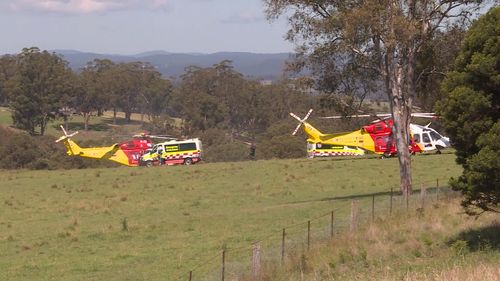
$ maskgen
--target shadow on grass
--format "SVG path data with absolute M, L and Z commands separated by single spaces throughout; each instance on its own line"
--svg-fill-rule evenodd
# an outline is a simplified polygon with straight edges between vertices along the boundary
M 491 224 L 478 229 L 473 229 L 464 231 L 460 233 L 455 237 L 448 241 L 448 246 L 456 245 L 460 242 L 466 242 L 466 246 L 470 252 L 471 251 L 491 250 L 500 251 L 500 223 L 496 221 Z
M 89 124 L 88 126 L 88 130 L 91 131 L 108 131 L 110 130 L 110 126 L 106 123 L 97 123 L 95 124 Z M 82 122 L 68 122 L 68 128 L 72 131 L 83 131 L 84 129 L 84 123 Z M 53 125 L 53 128 L 58 129 L 59 129 L 59 125 Z
M 377 192 L 352 195 L 345 196 L 327 197 L 317 199 L 298 201 L 289 202 L 289 204 L 297 204 L 317 202 L 331 201 L 351 199 L 351 200 L 358 199 L 363 199 L 381 196 L 387 196 L 391 195 L 391 191 L 386 191 L 382 192 Z M 426 188 L 427 196 L 435 196 L 436 192 L 436 187 L 430 187 Z M 398 190 L 393 190 L 393 196 L 402 196 L 401 192 Z M 421 193 L 421 189 L 415 189 L 412 191 L 412 195 Z M 441 193 L 446 192 L 450 192 L 446 188 L 440 187 L 439 192 Z
M 104 117 L 103 120 L 104 123 L 108 125 L 142 125 L 143 123 L 143 122 L 136 120 L 130 120 L 128 123 L 125 118 L 119 117 L 116 118 L 116 122 L 115 124 L 112 117 Z

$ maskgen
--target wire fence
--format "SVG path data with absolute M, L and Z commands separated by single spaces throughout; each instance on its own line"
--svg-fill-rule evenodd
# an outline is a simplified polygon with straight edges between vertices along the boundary
M 304 254 L 308 252 L 312 247 L 327 243 L 343 232 L 356 232 L 361 226 L 376 222 L 380 219 L 387 218 L 397 213 L 408 212 L 421 212 L 440 201 L 448 200 L 458 194 L 446 186 L 439 186 L 439 179 L 432 183 L 422 183 L 410 194 L 404 194 L 393 188 L 384 192 L 354 196 L 347 198 L 332 199 L 332 208 L 306 221 L 292 225 L 284 226 L 281 231 L 277 231 L 259 240 L 237 248 L 225 247 L 219 252 L 206 257 L 188 272 L 183 272 L 168 280 L 191 281 L 225 281 L 260 280 L 261 274 L 270 266 L 274 267 L 284 265 L 294 259 L 300 258 Z

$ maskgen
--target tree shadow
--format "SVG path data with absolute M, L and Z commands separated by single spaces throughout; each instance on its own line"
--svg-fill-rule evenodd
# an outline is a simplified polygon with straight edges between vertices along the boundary
M 143 123 L 142 121 L 136 120 L 130 120 L 128 123 L 126 119 L 122 117 L 117 117 L 116 120 L 115 124 L 114 121 L 112 117 L 106 117 L 102 119 L 105 124 L 113 126 L 114 125 L 118 126 L 127 125 L 142 125 Z
M 91 131 L 108 131 L 110 130 L 110 126 L 106 123 L 96 123 L 94 124 L 89 124 L 88 126 L 88 130 Z M 85 127 L 83 122 L 68 122 L 68 128 L 72 131 L 83 131 Z M 56 129 L 60 129 L 58 123 L 57 125 L 53 125 L 52 127 Z
M 298 204 L 316 202 L 333 201 L 351 199 L 349 200 L 359 199 L 363 199 L 370 198 L 374 196 L 378 197 L 379 196 L 389 196 L 391 193 L 391 191 L 383 191 L 381 192 L 376 192 L 368 193 L 353 195 L 342 196 L 330 197 L 319 198 L 317 199 L 297 201 L 289 202 L 289 204 Z M 432 193 L 435 196 L 437 189 L 436 187 L 430 187 L 426 188 L 427 196 L 431 196 Z M 398 190 L 393 190 L 393 196 L 402 196 L 401 192 Z M 410 195 L 418 194 L 422 191 L 419 189 L 414 189 Z M 439 192 L 443 193 L 446 189 L 440 187 Z
M 464 231 L 460 233 L 455 237 L 451 239 L 447 242 L 448 246 L 454 245 L 456 243 L 462 241 L 466 241 L 468 250 L 473 251 L 478 251 L 491 249 L 496 251 L 500 250 L 500 222 L 496 221 L 491 224 L 487 226 L 482 227 L 478 229 L 472 229 Z

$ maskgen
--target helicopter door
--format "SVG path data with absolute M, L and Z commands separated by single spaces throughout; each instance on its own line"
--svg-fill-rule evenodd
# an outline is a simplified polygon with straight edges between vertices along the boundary
M 425 147 L 432 147 L 431 140 L 431 139 L 428 133 L 426 132 L 425 131 L 422 135 L 422 137 L 423 143 Z

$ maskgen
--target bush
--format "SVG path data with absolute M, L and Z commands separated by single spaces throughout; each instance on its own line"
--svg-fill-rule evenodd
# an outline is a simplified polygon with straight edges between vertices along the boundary
M 67 157 L 65 148 L 62 144 L 54 142 L 55 138 L 48 136 L 30 136 L 24 133 L 17 132 L 10 129 L 0 126 L 0 168 L 7 169 L 16 169 L 23 168 L 40 170 L 43 169 L 69 169 L 76 168 L 78 169 L 92 167 L 115 166 L 117 165 L 109 161 L 97 161 L 93 159 L 86 159 L 79 157 Z M 84 143 L 81 145 L 88 145 Z
M 239 161 L 248 160 L 249 158 L 250 147 L 242 142 L 231 138 L 228 132 L 221 129 L 216 128 L 212 128 L 205 131 L 201 134 L 201 138 L 203 145 L 204 160 L 208 162 L 220 162 Z
M 289 122 L 280 122 L 282 123 L 277 123 L 268 128 L 264 134 L 259 137 L 256 151 L 256 155 L 259 159 L 282 158 L 302 158 L 306 156 L 306 143 L 303 137 L 299 136 L 295 137 L 291 136 L 291 133 L 295 127 Z

